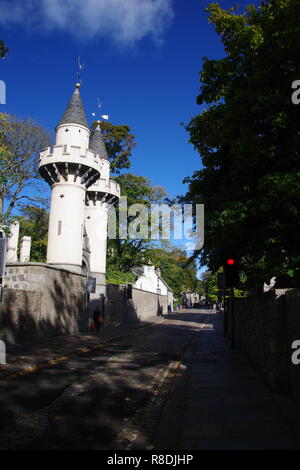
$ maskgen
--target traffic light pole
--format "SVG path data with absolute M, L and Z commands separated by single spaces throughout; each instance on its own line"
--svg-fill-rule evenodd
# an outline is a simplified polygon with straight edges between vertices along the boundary
M 235 348 L 235 321 L 234 302 L 234 289 L 235 288 L 231 287 L 231 291 L 230 295 L 231 301 L 231 348 Z
M 228 305 L 227 305 L 225 292 L 224 290 L 223 301 L 223 331 L 224 337 L 226 337 L 228 332 Z

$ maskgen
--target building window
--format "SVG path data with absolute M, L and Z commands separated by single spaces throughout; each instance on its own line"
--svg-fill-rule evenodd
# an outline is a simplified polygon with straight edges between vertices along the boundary
M 59 221 L 58 224 L 58 235 L 61 235 L 62 221 Z
M 66 154 L 67 152 L 67 145 L 63 145 L 63 154 Z

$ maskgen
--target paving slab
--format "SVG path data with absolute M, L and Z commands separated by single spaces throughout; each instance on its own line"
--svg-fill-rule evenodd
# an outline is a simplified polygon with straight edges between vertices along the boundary
M 185 369 L 184 373 L 178 375 L 166 406 L 162 414 L 154 442 L 154 447 L 158 449 L 203 450 L 280 449 L 300 449 L 300 407 L 288 397 L 283 398 L 273 394 L 261 380 L 247 358 L 238 349 L 232 349 L 228 340 L 224 338 L 221 318 L 217 313 L 203 314 L 203 322 L 209 323 L 214 327 L 210 330 L 203 329 L 197 333 L 182 359 Z

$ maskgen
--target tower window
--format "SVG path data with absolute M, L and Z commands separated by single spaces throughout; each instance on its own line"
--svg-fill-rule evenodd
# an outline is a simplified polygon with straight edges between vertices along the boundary
M 58 235 L 61 235 L 62 221 L 59 221 L 58 224 Z
M 66 154 L 67 152 L 67 145 L 63 145 L 63 153 Z

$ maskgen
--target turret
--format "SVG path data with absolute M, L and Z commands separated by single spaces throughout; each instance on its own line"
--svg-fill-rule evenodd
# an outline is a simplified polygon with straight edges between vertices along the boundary
M 104 292 L 106 264 L 107 228 L 107 218 L 109 205 L 117 201 L 120 196 L 120 189 L 119 184 L 114 181 L 109 179 L 110 165 L 106 149 L 103 140 L 100 125 L 100 121 L 98 121 L 96 127 L 91 133 L 89 145 L 90 150 L 94 152 L 96 157 L 101 159 L 101 177 L 92 185 L 88 189 L 86 195 L 85 224 L 89 240 L 90 248 L 90 267 L 92 275 L 97 278 L 97 288 L 96 295 Z
M 86 194 L 86 190 L 94 184 L 100 177 L 102 162 L 98 155 L 93 151 L 89 149 L 89 140 L 90 134 L 83 105 L 79 91 L 80 85 L 76 84 L 75 90 L 61 120 L 56 128 L 56 142 L 54 146 L 43 151 L 40 155 L 39 172 L 51 187 L 51 203 L 48 234 L 47 263 L 57 266 L 81 272 L 82 264 L 82 254 L 84 227 L 84 217 Z

